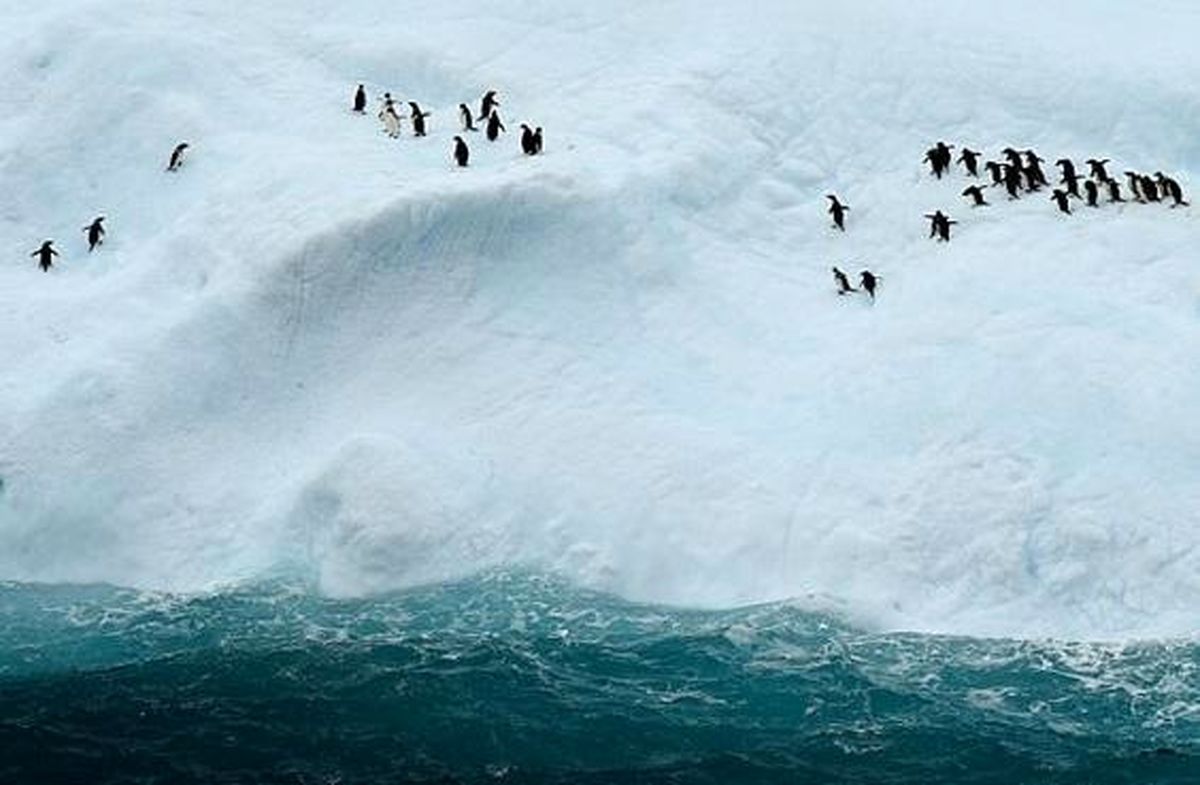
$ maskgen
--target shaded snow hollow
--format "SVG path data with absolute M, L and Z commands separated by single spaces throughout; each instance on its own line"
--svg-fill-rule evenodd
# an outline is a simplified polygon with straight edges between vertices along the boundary
M 0 246 L 7 261 L 0 269 L 0 580 L 88 581 L 189 591 L 296 569 L 335 595 L 382 591 L 506 564 L 532 564 L 632 598 L 695 605 L 726 605 L 798 597 L 836 605 L 873 626 L 969 633 L 1106 637 L 1190 634 L 1200 602 L 1200 231 L 1196 211 L 1132 205 L 1059 216 L 1045 194 L 973 212 L 959 195 L 966 178 L 932 181 L 920 158 L 937 138 L 997 154 L 1002 146 L 1034 147 L 1047 158 L 1111 156 L 1114 170 L 1171 171 L 1190 189 L 1200 160 L 1200 61 L 1193 54 L 1200 8 L 1184 0 L 957 2 L 418 2 L 272 3 L 46 0 L 0 11 Z M 510 134 L 494 147 L 472 135 L 472 169 L 455 172 L 448 160 L 458 104 L 497 87 Z M 376 119 L 347 112 L 357 81 L 433 110 L 429 139 L 388 141 Z M 884 276 L 878 304 L 833 296 L 833 264 Z M 922 213 L 941 208 L 961 222 L 951 245 L 929 242 Z M 546 127 L 546 157 L 522 159 L 514 131 L 523 120 Z M 834 191 L 852 206 L 846 236 L 830 230 L 822 195 Z M 112 234 L 101 252 L 88 257 L 80 228 L 103 212 Z M 27 254 L 53 236 L 65 258 L 44 276 Z M 180 139 L 194 146 L 183 172 L 164 175 L 165 156 Z

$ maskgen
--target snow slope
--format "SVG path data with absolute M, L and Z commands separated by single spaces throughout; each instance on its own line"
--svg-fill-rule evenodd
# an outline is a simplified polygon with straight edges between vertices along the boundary
M 932 181 L 919 162 L 936 138 L 988 151 L 1033 145 L 1047 158 L 1112 156 L 1116 170 L 1173 171 L 1188 189 L 1200 164 L 1200 62 L 1193 53 L 1200 9 L 1183 0 L 1014 2 L 630 2 L 200 2 L 49 0 L 0 11 L 0 245 L 9 261 L 0 268 L 0 580 L 91 581 L 188 591 L 295 570 L 333 594 L 359 594 L 450 578 L 500 564 L 532 564 L 629 597 L 693 605 L 726 605 L 792 597 L 818 598 L 878 626 L 968 633 L 1102 637 L 1190 634 L 1200 596 L 1200 335 L 1196 211 L 1132 205 L 1061 217 L 1043 196 L 972 212 L 958 195 L 966 178 Z M 495 147 L 472 135 L 473 167 L 455 172 L 448 162 L 456 105 L 497 87 L 510 133 Z M 433 110 L 431 138 L 387 140 L 376 121 L 346 111 L 357 81 Z M 883 275 L 879 303 L 833 297 L 830 264 Z M 930 243 L 921 214 L 941 207 L 961 221 L 951 245 Z M 547 128 L 547 156 L 523 160 L 514 131 L 526 119 Z M 112 234 L 102 252 L 87 257 L 80 228 L 103 212 Z M 822 196 L 835 191 L 852 207 L 845 237 L 829 229 Z M 27 254 L 53 236 L 65 258 L 51 276 L 39 273 Z M 178 176 L 161 171 L 172 145 L 188 139 L 194 154 Z

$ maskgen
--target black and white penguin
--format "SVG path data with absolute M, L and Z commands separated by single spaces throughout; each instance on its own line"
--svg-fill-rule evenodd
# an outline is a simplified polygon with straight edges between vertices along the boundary
M 495 142 L 501 132 L 506 132 L 506 129 L 502 122 L 498 111 L 493 109 L 487 119 L 486 135 L 489 141 Z
M 1052 200 L 1055 201 L 1060 211 L 1066 214 L 1071 214 L 1068 193 L 1060 189 L 1054 189 L 1052 196 Z
M 520 126 L 521 130 L 521 137 L 520 141 L 522 152 L 526 155 L 532 156 L 536 154 L 536 150 L 533 131 L 527 124 L 522 123 Z
M 1149 202 L 1156 203 L 1161 201 L 1161 193 L 1157 184 L 1153 178 L 1148 176 L 1142 176 L 1139 178 L 1142 195 Z
M 363 84 L 359 84 L 354 95 L 352 112 L 361 114 L 365 112 L 367 101 L 367 95 Z
M 1066 186 L 1066 192 L 1071 196 L 1077 198 L 1081 198 L 1079 190 L 1079 183 L 1083 178 L 1072 169 L 1069 176 L 1065 172 L 1061 184 Z
M 1172 207 L 1189 206 L 1188 202 L 1184 200 L 1181 185 L 1174 179 L 1165 175 L 1161 172 L 1156 172 L 1155 177 L 1161 193 L 1172 200 Z
M 1085 162 L 1089 165 L 1089 175 L 1101 183 L 1107 183 L 1110 179 L 1109 175 L 1106 169 L 1106 165 L 1111 161 L 1107 159 L 1089 159 Z
M 1086 204 L 1091 207 L 1098 207 L 1099 189 L 1096 182 L 1092 180 L 1087 180 L 1084 184 Z
M 539 126 L 535 128 L 533 136 L 534 150 L 534 155 L 541 155 L 544 151 L 544 139 L 543 128 Z
M 860 283 L 864 291 L 866 291 L 873 301 L 875 297 L 879 277 L 868 271 L 865 270 L 860 273 Z
M 977 207 L 982 206 L 987 206 L 988 204 L 985 199 L 982 189 L 977 185 L 973 185 L 963 190 L 962 195 L 965 197 L 970 196 L 973 200 L 973 206 Z
M 103 226 L 104 216 L 99 216 L 90 224 L 82 229 L 87 235 L 89 246 L 88 251 L 91 252 L 98 246 L 103 244 L 105 230 Z
M 1106 184 L 1108 191 L 1110 202 L 1123 202 L 1125 201 L 1121 194 L 1121 188 L 1119 183 L 1114 179 L 1109 179 Z
M 463 131 L 468 132 L 474 132 L 478 130 L 474 124 L 473 116 L 469 107 L 464 103 L 460 103 L 459 108 L 460 117 L 463 127 Z
M 418 137 L 422 137 L 426 136 L 426 131 L 425 118 L 431 115 L 427 112 L 423 112 L 417 103 L 413 101 L 408 101 L 411 110 L 410 117 L 414 131 L 414 136 Z
M 978 161 L 980 153 L 972 150 L 964 146 L 957 161 L 963 165 L 970 177 L 978 177 Z
M 167 171 L 173 172 L 178 170 L 183 165 L 185 152 L 189 149 L 190 145 L 186 142 L 182 142 L 175 147 L 169 159 Z
M 1020 198 L 1023 186 L 1023 169 L 1019 166 L 1008 164 L 1004 164 L 1004 178 L 1003 183 L 1009 195 L 1010 199 L 1015 199 Z
M 31 256 L 39 258 L 39 266 L 43 272 L 49 272 L 53 264 L 53 257 L 59 256 L 58 252 L 52 247 L 54 240 L 47 240 L 42 244 L 40 248 L 32 253 Z
M 465 142 L 461 136 L 455 136 L 454 141 L 455 145 L 453 153 L 454 159 L 458 167 L 467 167 L 469 163 L 469 149 Z
M 1037 155 L 1032 149 L 1024 151 L 1025 160 L 1024 173 L 1028 183 L 1028 190 L 1033 191 L 1038 191 L 1041 187 L 1050 185 L 1041 165 L 1045 161 Z
M 491 115 L 496 107 L 500 106 L 499 102 L 496 98 L 496 90 L 489 90 L 483 96 L 481 100 L 480 110 L 477 120 L 482 121 L 488 119 Z
M 382 107 L 377 117 L 384 123 L 385 131 L 389 137 L 394 139 L 400 137 L 401 119 L 396 107 L 396 101 L 389 92 L 385 92 L 382 99 Z
M 1144 202 L 1145 198 L 1142 193 L 1140 176 L 1137 172 L 1127 170 L 1123 173 L 1126 174 L 1128 186 L 1136 202 Z
M 958 223 L 951 220 L 939 210 L 932 214 L 926 214 L 925 217 L 931 220 L 931 224 L 930 239 L 936 236 L 939 242 L 950 242 L 950 227 Z
M 845 230 L 844 221 L 846 211 L 850 210 L 849 206 L 842 204 L 839 200 L 837 196 L 830 194 L 825 197 L 831 203 L 827 211 L 832 216 L 835 227 L 844 232 Z
M 831 268 L 838 290 L 837 293 L 840 296 L 856 292 L 858 290 L 851 286 L 846 274 L 835 266 Z
M 991 176 L 992 186 L 996 186 L 1004 184 L 1004 164 L 996 161 L 990 161 L 985 164 L 985 167 Z

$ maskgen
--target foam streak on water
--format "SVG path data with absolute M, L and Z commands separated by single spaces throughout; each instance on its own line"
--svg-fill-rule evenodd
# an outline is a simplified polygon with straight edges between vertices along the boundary
M 710 613 L 631 605 L 538 575 L 495 573 L 471 580 L 372 600 L 331 601 L 289 585 L 259 585 L 189 599 L 114 589 L 6 585 L 0 590 L 0 779 L 6 782 L 279 783 L 500 782 L 1184 783 L 1200 768 L 1200 645 L 1184 642 L 1116 645 L 982 640 L 863 632 L 831 616 L 786 604 Z

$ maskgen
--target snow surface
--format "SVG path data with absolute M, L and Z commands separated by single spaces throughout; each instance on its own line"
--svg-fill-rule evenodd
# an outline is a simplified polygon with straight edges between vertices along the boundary
M 438 581 L 501 564 L 532 564 L 635 599 L 718 606 L 793 597 L 819 598 L 880 627 L 988 634 L 1106 637 L 1192 634 L 1200 604 L 1200 312 L 1197 211 L 1135 205 L 1060 216 L 1044 195 L 972 212 L 959 195 L 966 178 L 933 181 L 919 162 L 937 138 L 998 154 L 1002 146 L 1035 147 L 1047 158 L 1111 156 L 1114 170 L 1172 171 L 1189 191 L 1200 163 L 1200 7 L 1189 0 L 722 2 L 290 0 L 286 2 L 25 0 L 0 9 L 0 245 L 8 261 L 0 269 L 0 580 L 91 581 L 189 591 L 296 569 L 338 596 Z M 357 81 L 433 110 L 429 139 L 388 140 L 375 119 L 347 111 Z M 457 172 L 448 162 L 458 104 L 496 87 L 510 133 L 494 147 L 472 134 L 473 167 Z M 884 276 L 878 304 L 833 296 L 832 264 Z M 929 242 L 922 213 L 941 207 L 961 222 L 951 245 Z M 514 131 L 523 120 L 546 127 L 547 155 L 524 160 Z M 111 234 L 102 251 L 88 257 L 80 228 L 103 212 Z M 835 191 L 852 207 L 845 236 L 830 230 L 823 195 Z M 46 276 L 28 254 L 52 236 L 64 257 Z M 181 173 L 161 171 L 179 140 L 194 146 Z

